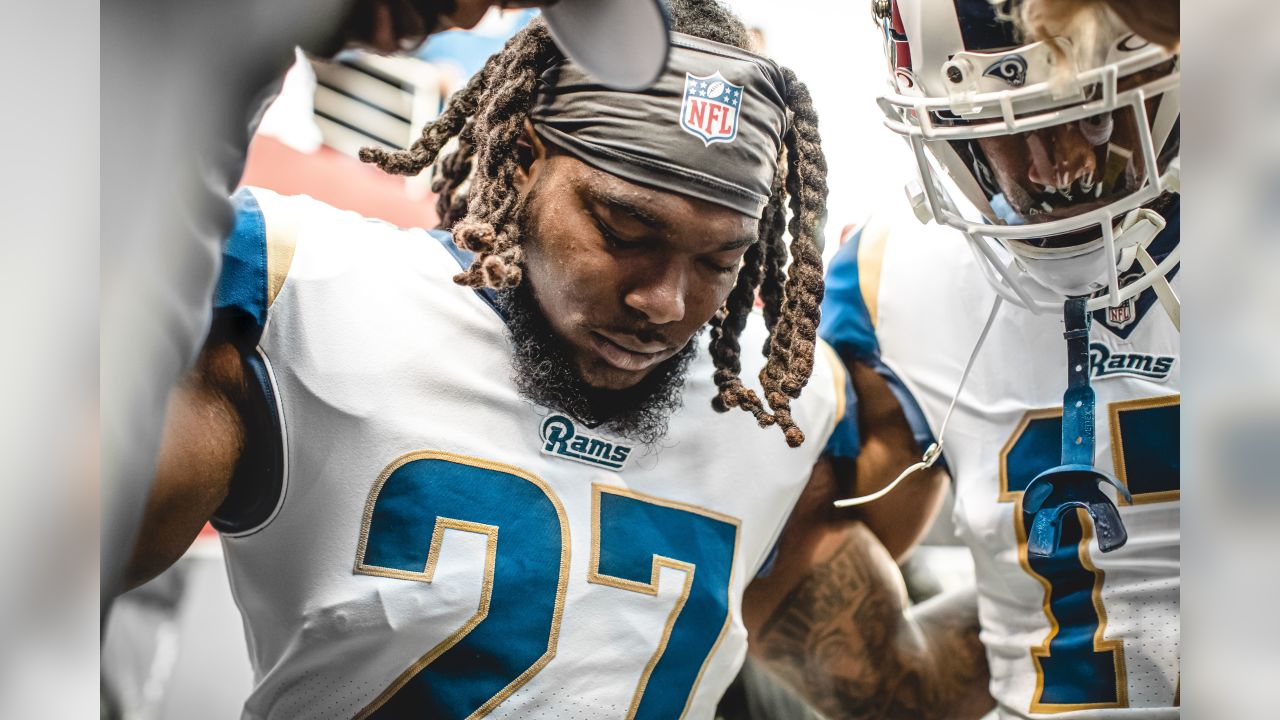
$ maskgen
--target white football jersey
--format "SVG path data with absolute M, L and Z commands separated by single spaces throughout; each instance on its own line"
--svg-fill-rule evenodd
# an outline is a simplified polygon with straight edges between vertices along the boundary
M 1049 559 L 1027 554 L 1028 519 L 1021 511 L 1021 492 L 1037 474 L 1060 463 L 1062 397 L 1068 380 L 1062 315 L 1036 315 L 1006 302 L 1001 308 L 946 429 L 944 459 L 955 482 L 955 527 L 975 559 L 982 633 L 992 675 L 991 690 L 1002 718 L 1058 716 L 1073 718 L 1177 718 L 1179 671 L 1179 334 L 1150 289 L 1120 309 L 1095 312 L 1090 334 L 1091 382 L 1097 394 L 1095 466 L 1116 476 L 1133 494 L 1133 504 L 1117 501 L 1129 537 L 1126 546 L 1104 554 L 1092 540 L 1092 522 L 1083 512 L 1065 517 L 1059 551 Z M 823 336 L 843 355 L 859 358 L 891 377 L 909 418 L 925 420 L 916 433 L 924 448 L 937 433 L 995 298 L 964 238 L 950 228 L 920 225 L 909 214 L 873 221 L 839 253 L 829 272 Z M 1160 258 L 1179 240 L 1176 209 L 1165 232 L 1151 245 Z
M 740 610 L 742 591 L 763 565 L 814 465 L 845 414 L 847 379 L 827 347 L 794 413 L 809 441 L 792 450 L 775 427 L 761 430 L 747 412 L 716 413 L 706 333 L 662 447 L 649 449 L 596 431 L 522 398 L 511 381 L 510 348 L 502 318 L 484 295 L 452 283 L 461 259 L 444 234 L 398 229 L 306 198 L 242 191 L 217 305 L 222 316 L 237 315 L 261 333 L 253 352 L 275 409 L 283 473 L 269 507 L 252 522 L 219 517 L 233 592 L 243 615 L 256 681 L 244 718 L 412 717 L 417 718 L 708 718 L 743 660 L 747 641 Z M 753 317 L 743 337 L 743 348 L 762 347 L 764 323 Z M 743 352 L 743 378 L 754 378 L 763 362 L 757 353 Z

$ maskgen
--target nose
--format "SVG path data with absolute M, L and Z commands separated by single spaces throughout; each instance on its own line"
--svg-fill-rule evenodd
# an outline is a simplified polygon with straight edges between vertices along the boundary
M 1092 186 L 1097 163 L 1093 146 L 1074 122 L 1046 129 L 1030 132 L 1026 138 L 1031 157 L 1031 163 L 1027 171 L 1028 180 L 1037 185 L 1066 191 L 1079 179 L 1084 178 L 1084 185 Z
M 687 272 L 683 264 L 678 262 L 669 262 L 661 266 L 657 267 L 642 280 L 631 286 L 624 295 L 624 303 L 629 307 L 643 314 L 648 322 L 657 325 L 665 324 L 682 320 L 685 314 L 685 301 L 688 290 Z

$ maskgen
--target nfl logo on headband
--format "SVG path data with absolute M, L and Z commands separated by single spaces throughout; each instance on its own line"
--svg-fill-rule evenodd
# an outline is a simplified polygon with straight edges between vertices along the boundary
M 685 91 L 681 111 L 680 125 L 687 132 L 701 139 L 706 146 L 716 142 L 732 142 L 737 134 L 739 112 L 743 98 L 743 86 L 730 84 L 717 72 L 712 75 L 699 77 L 686 72 Z

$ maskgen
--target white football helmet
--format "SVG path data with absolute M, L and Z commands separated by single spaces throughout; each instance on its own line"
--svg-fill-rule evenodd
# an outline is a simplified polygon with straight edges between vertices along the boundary
M 892 87 L 879 101 L 889 128 L 906 138 L 916 157 L 920 183 L 907 188 L 918 217 L 959 229 L 969 239 L 989 280 L 1005 299 L 1037 312 L 1060 313 L 1066 296 L 1094 295 L 1088 310 L 1117 306 L 1153 285 L 1176 325 L 1178 302 L 1165 278 L 1180 259 L 1176 248 L 1157 264 L 1145 249 L 1166 224 L 1159 212 L 1166 194 L 1178 191 L 1179 57 L 1127 31 L 1102 38 L 1097 60 L 1079 59 L 1066 38 L 1057 38 L 1060 54 L 1047 41 L 1024 44 L 1016 37 L 1013 22 L 1001 13 L 1001 0 L 872 0 L 873 14 L 883 29 Z M 1120 276 L 1137 277 L 1122 286 Z

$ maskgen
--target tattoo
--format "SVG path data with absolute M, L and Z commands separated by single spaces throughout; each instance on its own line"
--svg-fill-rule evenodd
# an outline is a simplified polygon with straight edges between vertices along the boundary
M 976 602 L 972 591 L 937 598 L 906 611 L 896 567 L 883 548 L 869 545 L 870 533 L 860 528 L 847 534 L 837 551 L 823 562 L 816 563 L 791 590 L 758 632 L 756 653 L 775 672 L 831 718 L 946 718 L 979 717 L 993 705 L 987 690 L 988 671 L 984 652 L 979 640 Z

